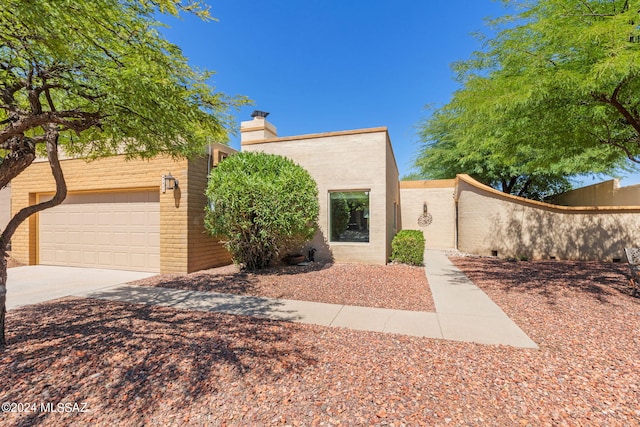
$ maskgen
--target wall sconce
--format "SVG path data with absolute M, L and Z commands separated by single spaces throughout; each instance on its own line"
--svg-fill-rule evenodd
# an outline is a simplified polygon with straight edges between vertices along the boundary
M 427 204 L 425 201 L 423 204 L 423 214 L 426 215 L 428 214 L 428 209 Z
M 169 173 L 168 175 L 162 175 L 162 193 L 166 193 L 167 190 L 173 190 L 178 187 L 179 183 L 178 180 Z

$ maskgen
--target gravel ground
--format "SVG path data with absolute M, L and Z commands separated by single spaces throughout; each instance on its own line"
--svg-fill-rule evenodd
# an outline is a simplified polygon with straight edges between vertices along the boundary
M 8 312 L 8 349 L 0 353 L 3 370 L 0 386 L 0 402 L 35 403 L 37 411 L 4 414 L 3 425 L 83 426 L 194 425 L 201 426 L 310 425 L 547 426 L 628 426 L 640 424 L 640 300 L 625 295 L 625 266 L 605 263 L 513 262 L 486 259 L 460 258 L 453 261 L 486 292 L 540 345 L 540 351 L 464 343 L 263 320 L 212 313 L 200 313 L 84 299 L 66 299 Z M 40 403 L 59 403 L 86 404 L 87 413 L 56 413 L 41 411 Z
M 338 304 L 417 311 L 436 311 L 423 267 L 417 267 L 399 264 L 393 265 L 331 264 L 313 263 L 307 266 L 295 266 L 271 268 L 258 272 L 246 272 L 233 265 L 201 271 L 187 275 L 161 275 L 133 282 L 138 285 L 247 295 Z

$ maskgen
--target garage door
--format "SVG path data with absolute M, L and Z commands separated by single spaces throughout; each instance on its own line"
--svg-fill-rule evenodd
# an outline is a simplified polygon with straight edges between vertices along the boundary
M 139 191 L 135 192 L 92 193 L 70 194 L 62 204 L 39 213 L 39 260 L 40 264 L 148 271 L 159 271 L 160 246 L 159 229 L 160 215 L 158 191 Z

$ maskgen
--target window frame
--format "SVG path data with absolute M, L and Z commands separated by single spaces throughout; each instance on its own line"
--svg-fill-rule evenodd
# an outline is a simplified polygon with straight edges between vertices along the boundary
M 334 245 L 338 244 L 353 245 L 369 245 L 371 242 L 371 188 L 348 188 L 346 189 L 332 189 L 327 191 L 327 207 L 328 243 Z M 360 193 L 358 192 L 366 193 L 368 198 L 367 203 L 367 241 L 351 240 L 332 240 L 333 236 L 332 229 L 332 203 L 331 195 L 334 193 Z

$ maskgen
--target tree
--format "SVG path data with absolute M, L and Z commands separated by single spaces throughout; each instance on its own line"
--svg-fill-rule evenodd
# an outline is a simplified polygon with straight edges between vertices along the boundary
M 305 242 L 311 239 L 317 229 L 317 219 L 319 210 L 317 185 L 306 170 L 289 159 L 276 155 L 257 152 L 241 152 L 229 157 L 219 164 L 210 175 L 206 193 L 210 203 L 205 216 L 205 224 L 212 235 L 218 235 L 226 239 L 225 244 L 236 263 L 243 263 L 247 269 L 260 269 L 268 266 L 287 251 L 297 250 Z
M 640 163 L 640 118 L 639 114 L 640 58 L 639 1 L 545 0 L 532 1 L 502 0 L 505 4 L 513 6 L 517 12 L 491 22 L 497 35 L 486 42 L 484 51 L 475 52 L 469 60 L 455 64 L 454 68 L 462 85 L 451 101 L 423 126 L 423 139 L 427 145 L 421 154 L 422 159 L 431 152 L 430 146 L 440 149 L 456 147 L 461 166 L 473 165 L 480 170 L 515 168 L 518 175 L 567 177 L 578 174 L 603 173 L 610 174 L 622 167 L 629 167 L 628 160 Z
M 59 204 L 65 199 L 67 190 L 57 151 L 63 150 L 66 155 L 86 157 L 90 159 L 122 153 L 129 158 L 149 158 L 165 152 L 177 157 L 201 153 L 209 140 L 225 140 L 230 123 L 229 109 L 245 102 L 244 98 L 229 98 L 213 89 L 207 82 L 212 73 L 193 70 L 178 48 L 161 37 L 157 30 L 159 24 L 153 17 L 157 11 L 176 14 L 181 10 L 194 12 L 206 19 L 209 11 L 198 2 L 187 0 L 73 0 L 5 0 L 0 17 L 0 187 L 4 187 L 30 165 L 39 153 L 47 156 L 56 184 L 56 192 L 52 199 L 23 209 L 12 218 L 0 236 L 0 347 L 5 345 L 4 328 L 6 291 L 7 245 L 18 226 L 32 214 Z

